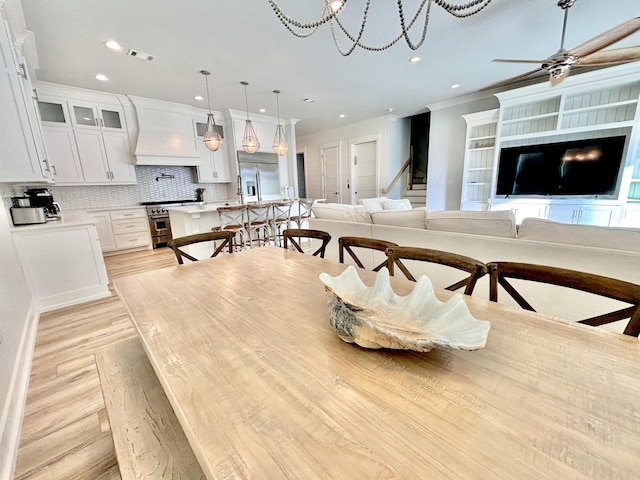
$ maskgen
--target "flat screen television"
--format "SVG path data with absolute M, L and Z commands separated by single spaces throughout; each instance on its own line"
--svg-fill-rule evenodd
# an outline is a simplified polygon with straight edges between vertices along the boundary
M 563 142 L 547 144 L 502 148 L 500 153 L 497 180 L 496 195 L 514 196 L 535 195 L 582 195 L 615 196 L 626 137 L 621 136 Z

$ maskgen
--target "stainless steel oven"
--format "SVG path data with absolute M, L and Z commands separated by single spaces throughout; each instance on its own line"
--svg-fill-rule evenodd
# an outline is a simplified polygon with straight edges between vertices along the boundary
M 169 212 L 167 207 L 194 204 L 197 200 L 177 200 L 173 201 L 149 202 L 142 202 L 142 205 L 146 205 L 148 219 L 153 248 L 165 247 L 172 238 L 172 233 Z

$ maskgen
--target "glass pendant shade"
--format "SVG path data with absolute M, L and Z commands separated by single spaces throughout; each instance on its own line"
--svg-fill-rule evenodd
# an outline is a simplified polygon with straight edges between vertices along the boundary
M 252 154 L 256 153 L 259 150 L 260 146 L 256 133 L 253 127 L 249 118 L 248 105 L 247 92 L 247 88 L 248 82 L 243 81 L 239 82 L 244 86 L 245 97 L 245 101 L 247 116 L 244 133 L 242 141 L 242 146 L 245 152 Z
M 213 114 L 209 113 L 207 116 L 207 121 L 203 138 L 203 142 L 207 149 L 214 152 L 218 150 L 222 143 L 223 142 L 218 130 Z
M 276 94 L 277 104 L 278 124 L 276 130 L 272 147 L 274 152 L 278 155 L 281 156 L 285 155 L 289 150 L 289 146 L 285 135 L 284 130 L 280 122 L 279 99 L 280 90 L 275 90 L 272 92 Z
M 209 113 L 207 115 L 207 120 L 203 137 L 203 142 L 207 149 L 214 152 L 218 150 L 223 142 L 223 141 L 211 110 L 209 91 L 208 78 L 210 72 L 206 70 L 201 70 L 200 72 L 205 78 L 207 94 L 207 100 L 209 109 Z
M 260 147 L 260 144 L 254 129 L 250 120 L 247 119 L 246 121 L 244 133 L 243 137 L 242 146 L 245 152 L 252 154 L 256 153 Z
M 287 154 L 289 147 L 282 125 L 278 125 L 276 131 L 273 144 L 273 150 L 277 155 L 282 156 Z

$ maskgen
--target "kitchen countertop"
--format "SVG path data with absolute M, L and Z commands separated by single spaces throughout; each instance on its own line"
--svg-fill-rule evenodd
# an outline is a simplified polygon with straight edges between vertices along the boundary
M 79 210 L 70 210 L 61 212 L 61 219 L 59 220 L 50 221 L 40 224 L 24 225 L 12 226 L 11 229 L 14 233 L 26 231 L 42 230 L 46 229 L 61 228 L 91 224 L 95 225 L 96 219 L 85 211 Z
M 231 201 L 219 202 L 215 202 L 195 205 L 179 206 L 172 207 L 170 206 L 165 208 L 171 212 L 178 212 L 188 214 L 194 214 L 208 212 L 215 212 L 219 207 L 233 205 L 237 205 L 240 203 L 236 200 L 229 200 Z

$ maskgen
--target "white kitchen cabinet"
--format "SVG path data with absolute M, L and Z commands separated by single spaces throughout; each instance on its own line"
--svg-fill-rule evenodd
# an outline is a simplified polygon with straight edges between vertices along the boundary
M 58 126 L 52 126 L 45 124 L 42 128 L 45 142 L 47 146 L 47 150 L 52 167 L 56 184 L 81 184 L 85 182 L 76 144 L 74 133 L 72 127 Z
M 198 181 L 202 183 L 231 183 L 231 172 L 229 163 L 228 146 L 228 139 L 224 140 L 224 131 L 221 125 L 218 125 L 219 131 L 223 137 L 223 143 L 215 153 L 206 148 L 203 142 L 203 137 L 206 125 L 206 120 L 204 121 L 199 117 L 196 121 L 194 118 L 194 125 L 195 145 L 200 161 L 197 167 Z
M 123 250 L 146 248 L 151 248 L 151 240 L 147 216 L 145 208 L 132 208 L 107 211 L 94 211 L 89 213 L 96 219 L 98 232 L 103 253 L 114 252 L 119 252 Z
M 97 130 L 75 128 L 74 133 L 85 182 L 94 184 L 131 183 L 136 183 L 135 170 L 130 158 L 129 144 L 126 133 L 108 132 Z
M 23 59 L 18 60 L 18 54 L 15 49 L 11 34 L 0 2 L 0 166 L 0 181 L 7 182 L 48 182 L 52 180 L 47 162 L 46 153 L 32 95 L 32 90 L 26 74 L 27 68 Z
M 96 229 L 92 218 L 85 214 L 63 213 L 63 220 L 58 222 L 50 222 L 46 224 L 14 228 L 11 233 L 28 283 L 33 295 L 36 308 L 42 312 L 110 296 L 107 275 Z
M 633 228 L 640 228 L 640 203 L 628 203 L 622 210 L 618 226 L 622 227 Z
M 123 109 L 115 106 L 99 105 L 92 104 L 88 102 L 82 102 L 73 100 L 68 101 L 72 125 L 77 128 L 83 128 L 96 129 L 108 131 L 125 131 L 124 118 L 124 114 Z

